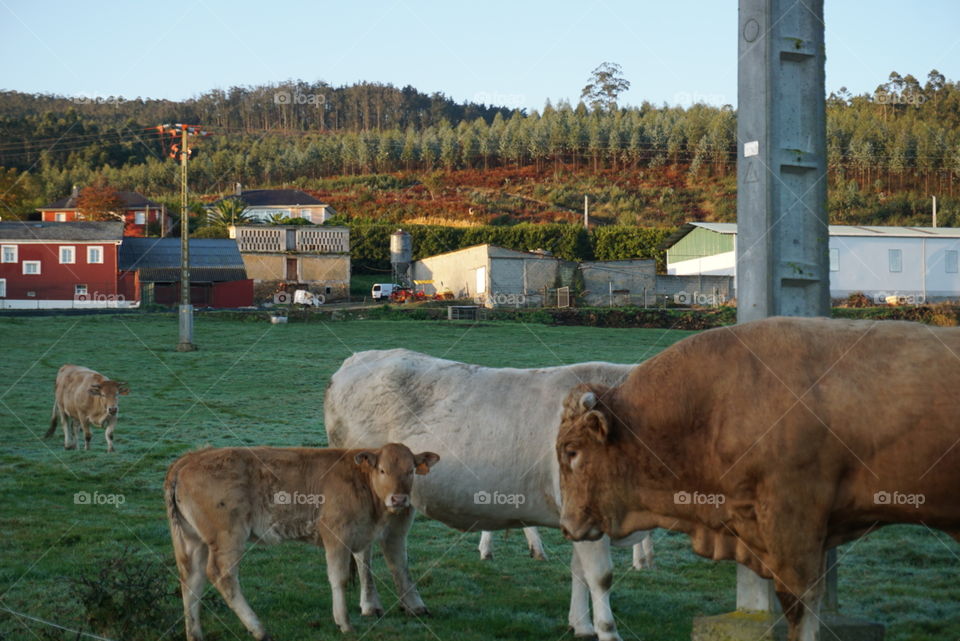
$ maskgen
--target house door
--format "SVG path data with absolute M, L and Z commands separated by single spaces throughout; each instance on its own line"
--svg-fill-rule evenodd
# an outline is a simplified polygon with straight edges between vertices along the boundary
M 298 272 L 298 258 L 286 258 L 286 280 L 291 281 L 299 281 Z

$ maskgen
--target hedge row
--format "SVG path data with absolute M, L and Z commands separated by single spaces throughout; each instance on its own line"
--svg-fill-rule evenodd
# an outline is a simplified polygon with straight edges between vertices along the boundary
M 402 227 L 411 234 L 414 260 L 479 244 L 492 244 L 520 251 L 545 250 L 562 259 L 575 261 L 592 260 L 617 260 L 638 258 L 655 259 L 660 269 L 664 268 L 665 254 L 659 247 L 672 230 L 629 226 L 607 226 L 588 231 L 579 226 L 570 224 L 543 224 L 524 223 L 510 226 L 449 227 L 434 225 L 411 225 Z M 390 267 L 390 235 L 397 229 L 396 225 L 360 222 L 353 222 L 348 225 L 350 229 L 351 258 L 355 271 L 363 272 L 387 271 Z

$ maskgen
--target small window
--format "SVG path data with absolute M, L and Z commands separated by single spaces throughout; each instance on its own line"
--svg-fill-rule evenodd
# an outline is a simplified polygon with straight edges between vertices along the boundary
M 90 264 L 96 264 L 103 263 L 103 257 L 102 246 L 89 246 L 87 249 L 87 262 Z
M 86 296 L 88 293 L 87 284 L 75 284 L 75 296 Z
M 62 212 L 58 213 L 55 213 L 55 219 L 54 217 L 55 222 L 66 222 L 66 213 Z
M 23 269 L 22 273 L 25 275 L 37 275 L 41 274 L 41 261 L 22 261 Z
M 831 248 L 829 251 L 829 269 L 831 272 L 835 272 L 839 271 L 839 248 Z
M 0 279 L 0 298 L 5 298 L 7 294 L 6 293 L 6 279 Z
M 134 214 L 134 224 L 138 225 L 142 225 L 146 224 L 146 213 L 143 211 L 135 211 Z
M 958 273 L 958 250 L 947 250 L 945 253 L 945 273 Z
M 75 246 L 60 246 L 59 260 L 60 264 L 71 264 L 75 263 Z
M 902 272 L 902 251 L 899 249 L 890 249 L 888 252 L 889 272 L 894 273 L 898 273 Z
M 18 245 L 2 245 L 2 259 L 0 259 L 3 263 L 14 263 L 18 262 Z

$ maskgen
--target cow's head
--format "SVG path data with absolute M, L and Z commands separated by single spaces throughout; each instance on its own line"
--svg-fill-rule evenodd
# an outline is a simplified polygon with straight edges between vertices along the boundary
M 109 416 L 116 416 L 118 413 L 118 396 L 129 394 L 129 387 L 127 383 L 122 381 L 107 380 L 91 385 L 88 391 L 91 396 L 98 397 L 104 410 Z
M 395 513 L 410 506 L 410 495 L 415 474 L 427 474 L 432 466 L 439 460 L 439 455 L 429 451 L 414 455 L 404 444 L 392 443 L 384 446 L 378 450 L 362 451 L 356 454 L 354 458 L 356 463 L 368 472 L 371 488 L 374 493 L 391 513 Z
M 574 388 L 564 401 L 564 409 L 556 445 L 559 464 L 562 503 L 561 526 L 565 536 L 573 540 L 597 540 L 608 530 L 610 514 L 617 509 L 613 498 L 617 465 L 611 465 L 611 441 L 615 439 L 615 417 L 602 400 L 609 387 L 582 384 Z

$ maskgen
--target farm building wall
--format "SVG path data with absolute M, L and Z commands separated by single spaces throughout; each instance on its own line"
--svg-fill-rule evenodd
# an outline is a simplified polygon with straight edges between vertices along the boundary
M 618 261 L 584 261 L 580 267 L 584 281 L 584 297 L 588 305 L 641 305 L 654 303 L 657 285 L 656 264 L 654 260 L 620 260 Z
M 674 302 L 681 304 L 718 305 L 730 300 L 735 297 L 734 276 L 700 275 L 656 275 L 656 292 L 658 296 L 665 296 Z
M 429 295 L 446 290 L 452 291 L 456 299 L 475 298 L 486 294 L 489 289 L 490 277 L 489 273 L 490 261 L 486 244 L 430 257 L 414 262 L 412 270 L 414 280 L 433 280 L 433 285 L 424 285 L 424 291 Z

